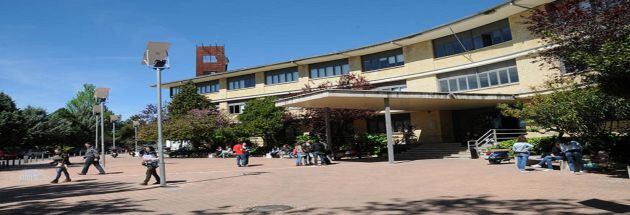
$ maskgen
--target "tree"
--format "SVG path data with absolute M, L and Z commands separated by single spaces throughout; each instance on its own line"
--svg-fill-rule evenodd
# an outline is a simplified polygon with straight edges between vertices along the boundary
M 37 146 L 44 146 L 49 144 L 49 139 L 51 135 L 50 131 L 48 127 L 48 114 L 44 109 L 40 108 L 36 108 L 31 106 L 27 106 L 26 108 L 21 111 L 23 121 L 21 126 L 24 130 L 24 134 L 22 140 L 23 144 L 30 147 Z
M 186 115 L 190 111 L 194 109 L 204 110 L 205 109 L 213 109 L 215 108 L 209 99 L 202 95 L 198 94 L 197 89 L 193 82 L 189 82 L 182 86 L 180 92 L 172 98 L 171 102 L 168 105 L 168 110 L 171 117 L 177 117 Z
M 284 125 L 283 121 L 285 113 L 285 109 L 282 107 L 276 107 L 275 104 L 276 97 L 266 97 L 262 99 L 256 99 L 248 101 L 245 106 L 246 106 L 245 110 L 238 117 L 238 119 L 241 123 L 240 127 L 251 135 L 260 136 L 264 139 L 265 144 L 272 145 L 277 144 L 276 134 L 282 130 Z
M 23 120 L 21 115 L 19 111 L 16 107 L 15 103 L 10 96 L 0 91 L 0 148 L 12 147 L 16 147 L 21 144 L 22 141 L 21 138 L 23 134 L 22 124 Z
M 552 93 L 546 94 L 536 94 L 527 103 L 518 103 L 514 105 L 500 104 L 498 107 L 504 115 L 520 118 L 526 121 L 529 125 L 544 131 L 553 131 L 558 132 L 558 138 L 566 134 L 576 138 L 580 138 L 584 140 L 595 150 L 610 148 L 610 137 L 615 136 L 616 133 L 627 134 L 628 131 L 618 130 L 614 132 L 612 123 L 616 121 L 626 120 L 630 119 L 630 102 L 624 98 L 612 96 L 601 92 L 599 88 L 592 86 L 585 87 L 568 80 L 560 81 L 556 80 L 547 81 L 543 89 L 552 91 Z
M 529 25 L 528 29 L 535 35 L 541 38 L 543 43 L 553 45 L 540 52 L 543 61 L 552 65 L 556 62 L 562 61 L 567 69 L 582 74 L 576 77 L 582 79 L 588 84 L 597 84 L 603 93 L 630 98 L 630 89 L 625 84 L 630 82 L 630 28 L 630 0 L 565 0 L 549 4 L 545 9 L 534 9 L 526 22 Z

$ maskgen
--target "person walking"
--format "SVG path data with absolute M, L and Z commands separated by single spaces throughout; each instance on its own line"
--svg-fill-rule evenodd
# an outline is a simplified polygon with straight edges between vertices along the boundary
M 237 165 L 238 167 L 242 167 L 243 151 L 243 145 L 239 143 L 237 143 L 237 144 L 233 146 L 234 156 L 235 154 Z
M 51 163 L 56 169 L 56 175 L 55 179 L 50 182 L 53 183 L 58 183 L 59 177 L 60 179 L 62 172 L 65 176 L 65 180 L 62 182 L 71 182 L 71 179 L 69 174 L 67 170 L 67 165 L 71 164 L 70 163 L 69 160 L 69 156 L 65 153 L 63 153 L 60 149 L 56 149 L 54 150 L 55 156 L 52 157 L 53 162 Z
M 304 155 L 304 151 L 301 145 L 300 144 L 296 144 L 294 150 L 294 154 L 296 157 L 296 166 L 302 166 L 302 160 Z
M 307 165 L 312 165 L 312 149 L 311 142 L 307 140 L 302 148 L 302 149 L 304 152 L 304 164 Z
M 547 168 L 543 171 L 549 171 L 553 170 L 553 167 L 552 162 L 558 160 L 562 160 L 563 158 L 562 154 L 563 154 L 560 147 L 560 142 L 556 142 L 552 147 L 547 156 L 544 156 L 538 164 L 531 166 L 537 168 L 541 168 L 544 164 Z
M 314 160 L 314 164 L 317 165 L 321 165 L 319 164 L 318 164 L 318 160 L 320 160 L 322 166 L 326 164 L 325 159 L 325 147 L 323 143 L 321 142 L 317 142 L 312 145 L 312 149 Z
M 243 142 L 242 145 L 242 166 L 247 167 L 249 163 L 250 151 L 251 150 L 247 143 L 245 142 Z
M 142 158 L 142 165 L 146 167 L 147 168 L 145 178 L 141 185 L 147 185 L 150 180 L 152 175 L 155 178 L 156 182 L 152 184 L 160 184 L 160 178 L 156 170 L 159 166 L 159 159 L 153 147 L 147 146 L 144 147 L 144 152 Z
M 104 170 L 99 163 L 100 156 L 99 152 L 95 149 L 93 148 L 92 144 L 88 142 L 84 144 L 87 150 L 84 156 L 84 163 L 83 168 L 80 174 L 78 175 L 86 175 L 90 166 L 90 165 L 94 165 L 95 167 L 99 172 L 99 174 L 106 174 Z
M 532 147 L 533 149 L 533 145 L 527 143 L 527 139 L 524 135 L 521 135 L 517 138 L 517 142 L 513 145 L 512 149 L 515 155 L 517 168 L 518 168 L 520 172 L 525 172 L 525 168 L 527 164 L 528 159 L 530 152 L 529 152 Z
M 583 148 L 579 142 L 575 141 L 569 141 L 561 144 L 561 148 L 565 155 L 567 159 L 570 172 L 573 173 L 583 173 L 583 169 L 582 150 Z

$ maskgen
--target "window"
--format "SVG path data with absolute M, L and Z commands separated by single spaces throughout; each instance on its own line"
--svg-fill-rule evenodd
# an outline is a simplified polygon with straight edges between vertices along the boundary
M 298 81 L 298 77 L 299 77 L 297 69 L 297 67 L 292 67 L 294 68 L 289 68 L 285 69 L 270 71 L 265 72 L 265 84 L 268 85 L 278 84 L 285 83 L 294 82 Z
M 320 78 L 338 76 L 348 74 L 350 70 L 349 68 L 348 59 L 339 60 L 321 63 L 313 64 L 309 65 L 310 72 L 309 77 L 314 79 L 316 78 Z
M 392 86 L 386 86 L 374 88 L 374 90 L 379 91 L 391 91 L 402 92 L 407 91 L 407 86 L 405 85 L 396 85 Z
M 240 114 L 244 111 L 245 107 L 245 103 L 235 103 L 231 104 L 228 104 L 229 112 L 231 114 Z
M 170 96 L 172 97 L 178 94 L 179 92 L 180 94 L 181 88 L 179 87 L 171 87 L 170 90 Z
M 573 64 L 562 60 L 561 62 L 560 60 L 560 70 L 561 74 L 567 74 L 574 73 L 578 72 L 585 71 L 587 68 L 586 64 Z
M 407 129 L 409 129 L 411 124 L 410 121 L 410 113 L 404 113 L 402 114 L 391 114 L 392 126 L 392 130 L 395 132 L 402 132 Z M 368 133 L 385 133 L 385 121 L 384 116 L 380 115 L 367 120 Z
M 227 79 L 228 85 L 228 90 L 234 90 L 239 89 L 250 88 L 255 86 L 255 75 L 253 74 L 248 74 L 250 75 L 245 75 L 241 76 L 233 77 Z
M 450 73 L 438 75 L 438 87 L 440 92 L 453 92 L 477 89 L 520 82 L 515 62 L 514 60 L 506 61 L 466 70 L 450 72 Z
M 456 54 L 497 44 L 512 40 L 511 32 L 508 20 L 504 19 L 499 21 L 470 30 L 462 32 L 456 33 L 457 37 L 451 35 L 436 39 L 433 40 L 434 56 L 437 58 Z
M 361 57 L 362 65 L 362 70 L 365 72 L 387 68 L 391 67 L 404 65 L 404 56 L 401 49 L 392 50 L 363 56 Z
M 218 79 L 214 81 L 204 82 L 198 83 L 196 84 L 197 88 L 198 94 L 202 94 L 209 93 L 219 92 L 220 87 Z
M 217 57 L 214 55 L 203 55 L 203 63 L 217 63 Z

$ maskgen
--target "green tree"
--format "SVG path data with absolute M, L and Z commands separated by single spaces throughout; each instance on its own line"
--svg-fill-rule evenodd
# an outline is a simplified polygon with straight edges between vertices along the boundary
M 49 143 L 49 139 L 51 135 L 50 131 L 48 127 L 48 120 L 49 116 L 45 110 L 41 108 L 37 108 L 30 106 L 28 106 L 21 111 L 23 121 L 21 126 L 24 130 L 24 134 L 22 139 L 25 146 L 33 147 L 34 146 L 45 146 Z
M 16 107 L 15 103 L 10 96 L 0 91 L 0 148 L 14 147 L 18 147 L 22 142 L 21 138 L 23 134 L 23 127 L 22 125 L 23 119 L 19 111 Z
M 256 99 L 246 102 L 244 111 L 237 117 L 241 124 L 241 128 L 253 136 L 261 136 L 267 145 L 272 145 L 277 143 L 276 135 L 283 129 L 283 120 L 286 110 L 282 107 L 276 107 L 275 104 L 276 97 L 266 97 L 262 99 Z
M 178 117 L 186 115 L 190 111 L 194 109 L 202 110 L 207 109 L 213 109 L 215 108 L 209 99 L 202 95 L 198 94 L 197 89 L 193 82 L 189 82 L 182 86 L 180 92 L 172 98 L 171 102 L 167 106 L 170 117 Z

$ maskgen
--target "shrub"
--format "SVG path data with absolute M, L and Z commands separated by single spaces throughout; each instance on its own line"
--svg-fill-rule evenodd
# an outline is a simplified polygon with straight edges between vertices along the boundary
M 361 147 L 367 154 L 372 155 L 376 155 L 380 156 L 386 153 L 387 151 L 387 139 L 386 135 L 382 134 L 366 134 L 368 133 L 358 136 L 358 140 L 356 142 L 362 145 L 364 147 Z
M 550 136 L 546 137 L 538 137 L 528 138 L 528 143 L 532 144 L 534 146 L 533 147 L 530 151 L 531 154 L 535 154 L 537 155 L 542 153 L 542 149 L 544 145 L 545 146 L 554 142 L 556 138 L 555 136 Z M 496 149 L 512 149 L 512 146 L 517 142 L 515 138 L 510 140 L 502 141 L 498 143 L 495 147 L 492 148 Z

